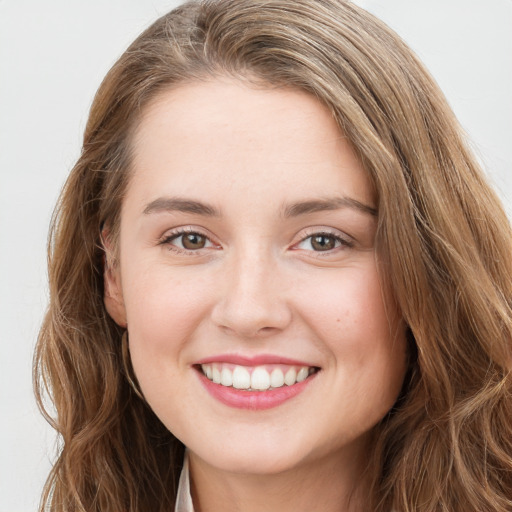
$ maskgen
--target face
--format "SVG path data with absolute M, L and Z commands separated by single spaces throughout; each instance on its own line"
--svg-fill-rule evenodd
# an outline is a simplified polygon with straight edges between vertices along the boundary
M 284 471 L 334 458 L 364 458 L 371 430 L 395 403 L 403 379 L 406 357 L 404 327 L 389 291 L 380 284 L 374 247 L 377 216 L 373 186 L 356 155 L 326 109 L 311 96 L 294 90 L 253 88 L 239 81 L 220 80 L 191 84 L 163 93 L 148 107 L 135 135 L 133 174 L 122 207 L 119 246 L 119 266 L 106 273 L 106 307 L 117 322 L 128 327 L 133 368 L 147 401 L 165 425 L 189 448 L 194 457 L 219 470 L 264 474 Z

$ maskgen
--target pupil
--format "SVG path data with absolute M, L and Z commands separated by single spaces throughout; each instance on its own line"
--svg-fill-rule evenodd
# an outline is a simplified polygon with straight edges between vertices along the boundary
M 334 237 L 323 235 L 319 235 L 312 238 L 312 246 L 315 250 L 320 251 L 325 251 L 333 249 L 335 245 Z
M 199 249 L 205 247 L 205 237 L 196 233 L 191 233 L 184 236 L 182 241 L 184 248 L 189 249 Z

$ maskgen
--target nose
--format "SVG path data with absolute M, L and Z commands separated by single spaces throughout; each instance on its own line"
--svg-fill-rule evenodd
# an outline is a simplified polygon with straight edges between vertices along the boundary
M 286 298 L 289 285 L 284 284 L 286 280 L 278 268 L 278 264 L 269 257 L 265 258 L 261 257 L 241 258 L 233 264 L 227 265 L 222 275 L 223 284 L 219 288 L 219 298 L 212 310 L 212 319 L 215 324 L 224 331 L 247 339 L 265 337 L 284 330 L 292 320 L 292 312 Z

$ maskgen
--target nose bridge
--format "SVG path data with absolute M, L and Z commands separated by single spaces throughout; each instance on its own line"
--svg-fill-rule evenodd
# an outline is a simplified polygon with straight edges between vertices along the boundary
M 249 337 L 284 329 L 290 320 L 291 314 L 280 283 L 282 279 L 279 262 L 270 249 L 261 244 L 250 244 L 245 247 L 234 251 L 227 259 L 224 271 L 224 285 L 213 315 L 215 321 L 218 325 L 242 336 Z

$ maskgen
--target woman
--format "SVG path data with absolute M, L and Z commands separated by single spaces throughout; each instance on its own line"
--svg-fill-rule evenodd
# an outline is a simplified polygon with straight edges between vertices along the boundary
M 383 24 L 351 3 L 329 0 L 219 1 L 186 4 L 157 21 L 132 44 L 106 77 L 93 103 L 80 157 L 64 189 L 53 225 L 50 262 L 51 301 L 36 353 L 38 397 L 48 388 L 58 413 L 52 422 L 62 438 L 61 452 L 48 481 L 43 501 L 52 511 L 241 510 L 506 511 L 512 506 L 511 379 L 511 235 L 506 216 L 466 147 L 459 128 L 439 90 L 408 48 Z

